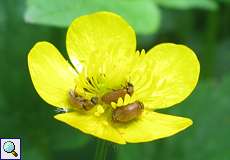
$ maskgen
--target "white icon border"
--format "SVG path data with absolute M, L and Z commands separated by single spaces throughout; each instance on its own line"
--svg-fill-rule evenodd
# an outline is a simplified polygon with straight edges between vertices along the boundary
M 2 151 L 0 154 L 0 160 L 17 160 L 21 160 L 22 155 L 21 154 L 22 149 L 21 138 L 1 138 L 0 136 L 0 148 L 2 145 L 2 140 L 10 140 L 8 141 L 13 140 L 19 140 L 20 145 L 19 150 L 18 156 L 19 154 L 19 159 L 18 158 L 16 159 L 4 159 L 6 158 L 2 159 Z

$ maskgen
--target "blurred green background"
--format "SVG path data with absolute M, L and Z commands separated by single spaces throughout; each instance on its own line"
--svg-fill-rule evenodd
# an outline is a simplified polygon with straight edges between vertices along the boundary
M 61 160 L 65 159 L 92 160 L 95 152 L 96 142 L 94 138 L 53 119 L 53 115 L 56 114 L 55 108 L 48 105 L 38 96 L 31 82 L 27 65 L 27 53 L 36 42 L 44 40 L 53 43 L 63 54 L 67 58 L 65 46 L 65 36 L 67 28 L 72 19 L 78 16 L 100 10 L 113 11 L 123 16 L 133 27 L 137 33 L 138 49 L 148 49 L 161 42 L 170 42 L 186 44 L 196 52 L 201 64 L 201 75 L 199 83 L 192 95 L 182 103 L 174 107 L 160 111 L 167 113 L 189 117 L 194 120 L 194 125 L 188 129 L 172 137 L 147 143 L 133 144 L 122 146 L 110 144 L 109 159 L 114 160 L 205 160 L 230 160 L 230 110 L 230 0 L 124 0 L 112 0 L 108 1 L 98 0 L 18 0 L 0 0 L 0 137 L 20 137 L 22 141 L 22 154 L 24 160 Z

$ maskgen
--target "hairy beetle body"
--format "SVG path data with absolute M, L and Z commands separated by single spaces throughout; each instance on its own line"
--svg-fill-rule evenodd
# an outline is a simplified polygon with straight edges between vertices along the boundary
M 142 103 L 138 101 L 136 101 L 136 102 L 128 104 L 129 105 L 125 105 L 117 108 L 113 110 L 112 114 L 112 118 L 114 122 L 127 122 L 132 120 L 136 118 L 141 115 L 142 111 L 143 111 L 144 107 Z
M 112 102 L 117 102 L 117 101 L 120 97 L 123 98 L 124 98 L 126 94 L 132 95 L 134 91 L 133 86 L 132 84 L 128 83 L 127 87 L 121 89 L 115 90 L 114 90 L 103 95 L 101 99 L 103 99 L 101 100 L 107 104 L 110 104 Z
M 78 95 L 72 90 L 70 90 L 69 95 L 69 100 L 70 104 L 77 108 L 78 109 L 90 110 L 92 108 L 97 104 L 98 98 L 96 97 L 92 97 L 91 100 L 84 99 L 82 96 Z

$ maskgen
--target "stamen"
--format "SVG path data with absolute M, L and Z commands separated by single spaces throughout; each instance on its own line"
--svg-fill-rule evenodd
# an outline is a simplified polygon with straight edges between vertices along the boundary
M 102 105 L 97 105 L 96 107 L 97 111 L 93 114 L 96 116 L 99 116 L 104 113 L 104 109 Z
M 131 98 L 129 94 L 126 94 L 124 99 L 124 103 L 122 104 L 126 105 L 130 103 L 130 100 Z
M 111 105 L 113 109 L 116 109 L 117 105 L 115 102 L 111 102 Z
M 135 95 L 131 96 L 128 94 L 126 94 L 123 100 L 121 97 L 119 98 L 117 103 L 113 102 L 111 102 L 111 106 L 113 109 L 117 109 L 115 108 L 119 107 L 132 103 L 136 101 L 136 99 L 137 99 Z
M 93 87 L 95 87 L 92 83 L 89 77 L 87 77 L 87 80 L 89 84 Z M 92 79 L 93 79 L 93 78 L 92 77 Z
M 123 99 L 121 97 L 118 99 L 117 106 L 122 106 L 123 104 Z

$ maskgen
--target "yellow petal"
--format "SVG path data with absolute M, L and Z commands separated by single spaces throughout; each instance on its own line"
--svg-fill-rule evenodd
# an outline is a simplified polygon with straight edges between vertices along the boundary
M 199 62 L 194 52 L 186 46 L 169 43 L 163 43 L 151 49 L 144 58 L 142 63 L 146 65 L 144 69 L 145 74 L 142 73 L 143 71 L 138 72 L 138 74 L 132 76 L 141 76 L 143 80 L 134 81 L 134 85 L 137 89 L 136 91 L 137 97 L 141 97 L 141 101 L 142 100 L 146 106 L 146 108 L 150 108 L 155 109 L 168 107 L 181 102 L 192 92 L 196 85 L 198 80 L 200 69 Z
M 48 103 L 54 106 L 59 107 L 69 107 L 68 98 L 68 93 L 70 89 L 74 89 L 75 85 L 76 72 L 66 60 L 62 56 L 56 48 L 51 44 L 47 42 L 38 42 L 30 51 L 28 57 L 28 64 L 31 77 L 33 83 L 36 90 L 40 96 L 42 98 Z
M 145 111 L 140 118 L 136 120 L 125 125 L 123 124 L 117 126 L 118 129 L 125 141 L 132 143 L 146 142 L 170 136 L 175 134 L 183 130 L 192 124 L 191 120 L 187 118 L 179 117 L 154 112 L 146 111 Z
M 114 128 L 111 125 L 104 115 L 99 117 L 92 114 L 82 113 L 76 112 L 73 112 L 69 113 L 59 114 L 55 116 L 56 119 L 61 121 L 71 126 L 80 130 L 85 133 L 93 135 L 99 138 L 111 141 L 117 143 L 121 144 L 125 144 L 125 142 L 122 138 L 118 131 Z
M 74 20 L 68 29 L 66 43 L 69 56 L 72 62 L 77 69 L 79 66 L 79 61 L 84 64 L 92 57 L 98 56 L 102 59 L 108 55 L 121 55 L 129 54 L 135 52 L 136 46 L 136 40 L 135 33 L 125 20 L 121 17 L 113 13 L 107 12 L 98 12 L 93 14 L 82 16 Z

